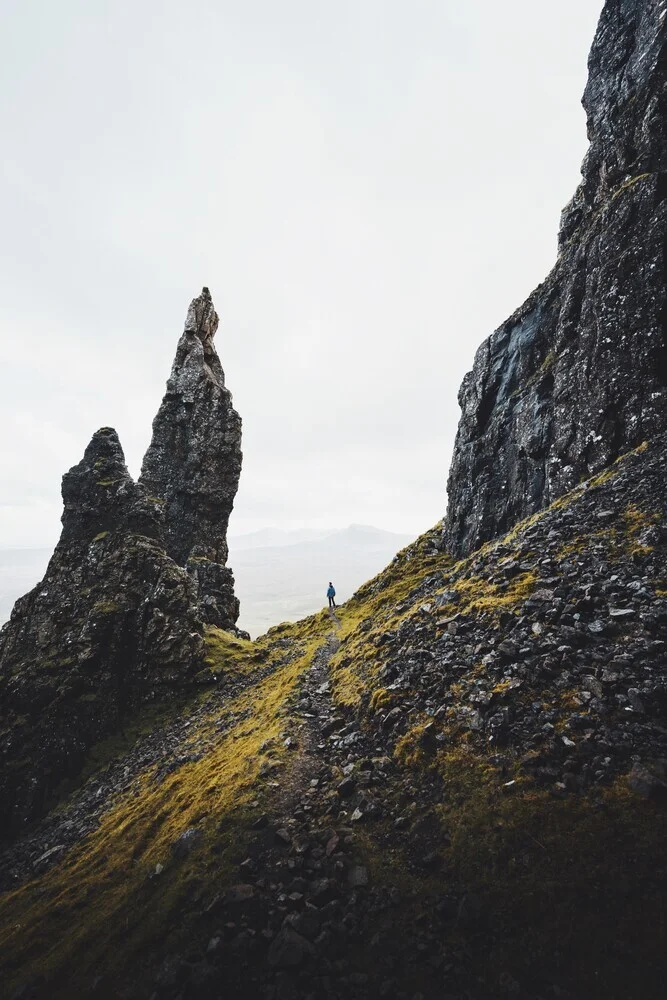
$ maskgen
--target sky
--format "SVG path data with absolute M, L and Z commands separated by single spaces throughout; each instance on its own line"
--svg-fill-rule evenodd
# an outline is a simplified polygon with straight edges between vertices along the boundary
M 447 474 L 459 415 L 456 392 L 479 344 L 525 299 L 555 263 L 559 213 L 575 191 L 587 142 L 582 106 L 587 56 L 603 0 L 348 0 L 63 0 L 0 0 L 1 170 L 0 197 L 0 547 L 50 547 L 60 534 L 60 476 L 79 459 L 94 430 L 106 424 L 118 429 L 131 473 L 138 474 L 190 299 L 208 285 L 221 318 L 216 343 L 243 426 L 244 465 L 230 532 L 238 534 L 265 527 L 314 528 L 363 523 L 416 535 L 445 515 Z

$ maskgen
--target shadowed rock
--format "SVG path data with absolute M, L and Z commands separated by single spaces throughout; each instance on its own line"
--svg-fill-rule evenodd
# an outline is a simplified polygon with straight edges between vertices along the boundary
M 233 628 L 239 613 L 239 604 L 234 596 L 232 572 L 226 566 L 228 551 L 226 534 L 241 471 L 241 419 L 233 407 L 231 394 L 225 386 L 224 375 L 213 341 L 219 321 L 208 289 L 204 288 L 201 295 L 191 303 L 163 400 L 153 424 L 153 436 L 143 463 L 140 481 L 152 495 L 164 500 L 165 536 L 168 552 L 177 563 L 187 567 L 197 583 L 201 615 L 204 621 L 225 628 Z
M 63 530 L 42 582 L 18 601 L 0 636 L 0 828 L 7 832 L 45 811 L 61 779 L 78 775 L 89 747 L 119 726 L 128 713 L 139 705 L 184 686 L 203 665 L 202 624 L 197 618 L 195 588 L 191 577 L 166 554 L 161 538 L 162 506 L 130 478 L 116 431 L 105 427 L 94 435 L 80 463 L 63 476 Z
M 516 521 L 546 506 L 590 474 L 602 469 L 619 456 L 667 427 L 667 272 L 665 250 L 667 235 L 667 27 L 663 5 L 654 0 L 626 4 L 615 0 L 604 7 L 589 61 L 590 76 L 584 97 L 590 145 L 582 170 L 582 184 L 562 216 L 558 260 L 552 273 L 528 301 L 479 348 L 472 371 L 465 377 L 459 395 L 462 412 L 449 480 L 446 544 L 455 555 L 465 554 L 511 527 Z

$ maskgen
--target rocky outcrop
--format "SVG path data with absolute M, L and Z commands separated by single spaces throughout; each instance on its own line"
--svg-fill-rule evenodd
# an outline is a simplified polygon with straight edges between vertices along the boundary
M 603 11 L 589 61 L 590 75 L 584 97 L 591 145 L 582 169 L 582 184 L 562 216 L 558 261 L 552 273 L 521 308 L 479 348 L 472 371 L 465 377 L 459 396 L 462 412 L 450 474 L 446 544 L 455 555 L 464 555 L 549 503 L 626 451 L 667 427 L 667 271 L 665 251 L 667 236 L 667 20 L 664 2 L 608 0 Z
M 664 486 L 667 475 L 667 434 L 628 454 L 603 473 L 584 482 L 553 505 L 462 562 L 427 576 L 411 598 L 413 612 L 394 632 L 380 632 L 377 656 L 384 660 L 377 681 L 392 693 L 391 708 L 379 721 L 386 731 L 404 732 L 419 718 L 433 718 L 443 746 L 450 746 L 460 739 L 486 753 L 499 748 L 557 796 L 565 789 L 579 791 L 629 775 L 639 760 L 667 779 L 667 591 L 664 586 L 667 561 L 667 502 Z
M 8 832 L 44 812 L 61 780 L 77 775 L 90 746 L 117 728 L 131 711 L 143 703 L 179 689 L 203 669 L 203 627 L 197 615 L 195 586 L 190 576 L 166 554 L 162 538 L 163 504 L 130 479 L 116 431 L 104 427 L 93 436 L 81 462 L 63 477 L 62 491 L 64 506 L 62 534 L 41 583 L 16 603 L 10 620 L 0 634 L 0 828 Z
M 231 571 L 226 565 L 228 554 L 226 535 L 241 472 L 241 419 L 233 407 L 231 394 L 225 386 L 224 374 L 213 341 L 218 325 L 218 316 L 214 309 L 209 290 L 204 288 L 201 295 L 191 302 L 163 401 L 153 423 L 153 438 L 144 459 L 140 481 L 152 495 L 164 500 L 166 550 L 178 564 L 187 567 L 197 584 L 200 615 L 205 622 L 224 628 L 233 628 L 239 613 L 239 602 L 234 596 L 234 583 Z

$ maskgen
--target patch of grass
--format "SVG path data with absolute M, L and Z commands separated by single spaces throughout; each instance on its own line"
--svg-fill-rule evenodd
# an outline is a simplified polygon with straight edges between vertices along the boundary
M 398 554 L 386 569 L 358 590 L 348 602 L 339 609 L 341 647 L 330 662 L 334 699 L 343 706 L 352 707 L 360 705 L 365 695 L 372 690 L 377 673 L 382 664 L 382 657 L 377 651 L 377 643 L 383 632 L 396 629 L 401 623 L 412 615 L 422 602 L 417 593 L 426 578 L 433 574 L 443 574 L 450 570 L 453 564 L 452 558 L 440 549 L 443 527 L 440 521 L 436 526 Z
M 425 732 L 428 719 L 417 723 L 410 728 L 397 742 L 394 749 L 394 757 L 397 762 L 404 765 L 414 765 L 422 761 L 425 757 L 421 742 Z
M 620 195 L 629 190 L 638 184 L 652 176 L 651 172 L 646 172 L 628 179 L 619 185 L 612 193 L 610 197 L 611 202 L 615 201 Z
M 232 673 L 241 676 L 246 676 L 261 668 L 266 662 L 266 651 L 258 647 L 251 641 L 238 638 L 231 633 L 212 626 L 206 626 L 204 635 L 206 656 L 205 662 L 215 676 Z
M 527 572 L 513 578 L 505 589 L 501 589 L 498 585 L 476 576 L 466 577 L 454 583 L 453 588 L 463 601 L 457 606 L 457 610 L 464 615 L 497 615 L 502 611 L 519 605 L 528 598 L 537 585 L 537 576 L 532 572 Z
M 629 505 L 623 513 L 626 543 L 625 548 L 628 555 L 646 555 L 651 552 L 651 547 L 640 542 L 639 537 L 644 531 L 661 520 L 661 515 L 657 513 L 650 513 L 642 510 L 634 505 Z
M 94 614 L 112 614 L 122 610 L 121 605 L 113 601 L 108 600 L 106 601 L 98 601 L 93 605 L 92 612 Z
M 372 694 L 369 707 L 370 711 L 374 713 L 387 711 L 396 702 L 396 696 L 391 692 L 384 688 L 377 688 Z
M 311 642 L 300 648 L 300 653 L 226 705 L 223 717 L 237 720 L 210 745 L 220 721 L 220 712 L 212 712 L 194 725 L 191 740 L 194 749 L 206 738 L 210 746 L 200 761 L 187 763 L 158 783 L 151 766 L 101 819 L 99 828 L 78 845 L 58 867 L 5 896 L 0 902 L 0 952 L 6 959 L 0 963 L 10 993 L 21 980 L 12 970 L 20 968 L 43 974 L 53 986 L 53 995 L 72 996 L 76 985 L 84 984 L 100 973 L 115 973 L 119 963 L 136 961 L 147 948 L 157 948 L 177 918 L 189 886 L 198 881 L 211 895 L 217 885 L 227 881 L 247 835 L 249 803 L 262 793 L 256 782 L 267 755 L 259 748 L 272 739 L 271 758 L 274 762 L 287 704 L 303 671 L 310 664 L 317 642 Z M 201 846 L 185 861 L 174 861 L 170 845 L 190 827 L 199 827 L 205 835 Z M 164 866 L 162 874 L 149 878 L 158 863 Z

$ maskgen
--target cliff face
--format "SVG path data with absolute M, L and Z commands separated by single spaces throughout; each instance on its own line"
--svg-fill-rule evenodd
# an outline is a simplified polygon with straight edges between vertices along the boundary
M 228 523 L 239 482 L 242 461 L 240 417 L 233 407 L 231 394 L 225 386 L 224 374 L 213 341 L 219 321 L 208 289 L 204 288 L 201 295 L 191 302 L 163 401 L 153 423 L 153 438 L 144 459 L 140 481 L 152 495 L 164 500 L 166 550 L 179 565 L 186 566 L 196 580 L 201 617 L 206 622 L 224 628 L 233 627 L 239 615 L 239 602 L 234 596 L 232 572 L 226 566 L 228 551 L 226 536 Z
M 526 516 L 545 507 L 585 478 L 667 426 L 667 264 L 667 12 L 660 0 L 609 0 L 603 12 L 589 60 L 589 80 L 584 97 L 591 146 L 582 168 L 582 182 L 561 220 L 558 261 L 552 273 L 528 301 L 479 348 L 472 371 L 465 378 L 458 396 L 462 412 L 448 484 L 449 502 L 445 534 L 446 546 L 456 555 L 466 554 Z
M 120 724 L 128 712 L 147 701 L 186 685 L 203 666 L 203 629 L 196 613 L 195 587 L 189 575 L 167 556 L 161 538 L 162 506 L 130 479 L 116 432 L 105 427 L 94 435 L 80 463 L 63 476 L 63 530 L 42 582 L 16 603 L 11 619 L 0 634 L 0 827 L 6 830 L 41 814 L 61 780 L 78 774 L 88 748 Z

